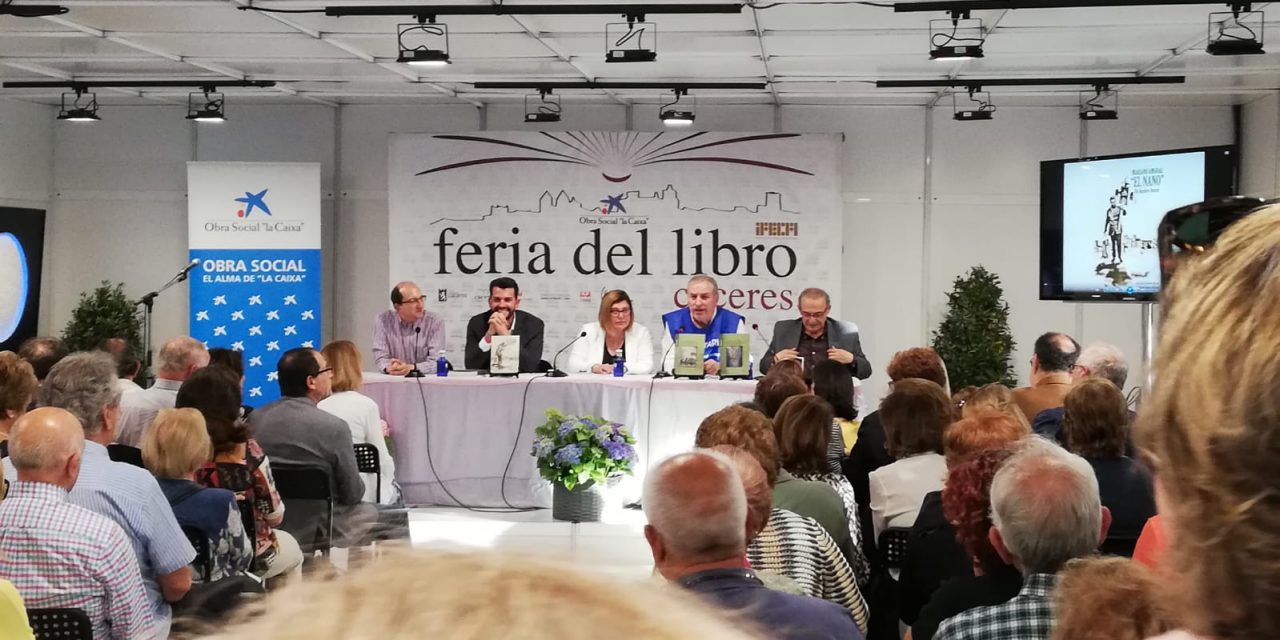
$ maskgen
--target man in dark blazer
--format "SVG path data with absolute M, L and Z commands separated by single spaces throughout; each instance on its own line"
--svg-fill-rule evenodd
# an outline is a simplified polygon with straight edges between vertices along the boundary
M 830 306 L 829 295 L 820 288 L 808 288 L 801 292 L 797 303 L 801 314 L 800 319 L 780 321 L 774 325 L 771 343 L 761 362 L 760 371 L 765 374 L 775 362 L 803 357 L 805 370 L 809 372 L 818 361 L 829 359 L 845 364 L 851 375 L 861 379 L 867 379 L 872 373 L 872 367 L 861 347 L 857 325 L 851 322 L 844 322 L 829 318 Z
M 521 299 L 518 285 L 514 279 L 507 277 L 500 277 L 490 282 L 489 310 L 472 317 L 468 322 L 465 346 L 465 368 L 487 370 L 490 365 L 491 338 L 495 335 L 518 335 L 520 339 L 520 372 L 539 372 L 543 349 L 544 322 L 537 317 L 518 309 Z

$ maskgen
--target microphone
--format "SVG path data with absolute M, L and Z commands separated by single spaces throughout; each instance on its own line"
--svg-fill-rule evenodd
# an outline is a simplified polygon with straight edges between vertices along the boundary
M 760 330 L 758 323 L 753 323 L 751 327 L 758 337 L 759 337 L 766 343 L 766 354 L 771 345 L 771 339 L 765 337 Z M 760 365 L 762 376 L 763 374 L 763 369 L 765 364 L 762 357 Z
M 548 371 L 545 377 L 551 377 L 556 378 L 567 377 L 568 374 L 558 369 L 556 365 L 559 356 L 567 349 L 583 337 L 587 335 L 587 331 L 581 331 L 576 337 L 558 351 L 553 358 L 552 367 L 550 371 Z
M 672 345 L 667 348 L 659 362 L 660 370 L 652 376 L 655 379 L 661 379 L 673 375 L 665 370 L 665 360 L 675 345 L 677 339 L 673 339 Z M 683 328 L 678 328 L 676 331 L 676 338 L 683 333 Z
M 191 261 L 182 271 L 183 275 L 188 274 L 199 264 L 199 259 L 194 257 Z
M 421 327 L 415 326 L 414 328 L 415 338 L 414 345 L 415 347 L 413 352 L 409 356 L 413 361 L 411 371 L 405 374 L 405 378 L 422 378 L 425 374 L 417 368 L 417 350 L 419 346 L 419 338 L 421 331 Z

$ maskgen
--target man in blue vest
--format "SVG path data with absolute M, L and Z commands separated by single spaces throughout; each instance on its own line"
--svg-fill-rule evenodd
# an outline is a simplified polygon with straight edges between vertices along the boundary
M 704 335 L 706 339 L 704 354 L 704 372 L 709 375 L 718 375 L 720 368 L 719 337 L 726 333 L 748 333 L 744 318 L 736 313 L 718 307 L 719 289 L 715 280 L 708 275 L 699 274 L 692 277 L 687 284 L 687 306 L 662 315 L 665 328 L 663 340 L 664 370 L 671 370 L 674 363 L 674 350 L 670 349 L 676 335 L 684 333 Z

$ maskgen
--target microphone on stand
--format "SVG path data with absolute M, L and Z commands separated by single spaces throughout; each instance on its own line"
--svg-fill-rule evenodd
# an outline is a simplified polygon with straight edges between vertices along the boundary
M 672 343 L 663 354 L 659 362 L 660 370 L 652 376 L 655 379 L 661 379 L 673 375 L 665 370 L 665 360 L 667 356 L 675 346 L 678 336 L 683 333 L 683 328 L 678 328 Z
M 180 281 L 185 279 L 189 274 L 200 262 L 198 258 L 193 258 L 189 264 L 175 277 Z
M 551 370 L 547 372 L 546 377 L 560 378 L 561 377 L 567 377 L 568 374 L 560 370 L 556 367 L 556 363 L 560 355 L 577 341 L 581 338 L 587 335 L 587 331 L 582 331 L 572 340 L 558 351 L 553 358 L 552 366 Z
M 771 339 L 765 337 L 760 330 L 758 323 L 753 323 L 751 327 L 755 334 L 765 342 L 766 346 L 766 354 L 771 344 Z M 763 363 L 763 357 L 760 364 L 761 374 L 763 376 L 764 361 Z
M 417 362 L 417 351 L 419 344 L 419 338 L 421 331 L 421 327 L 414 326 L 415 338 L 414 344 L 415 348 L 410 356 L 413 361 L 413 365 L 412 370 L 405 374 L 405 378 L 421 378 L 426 375 L 418 369 Z

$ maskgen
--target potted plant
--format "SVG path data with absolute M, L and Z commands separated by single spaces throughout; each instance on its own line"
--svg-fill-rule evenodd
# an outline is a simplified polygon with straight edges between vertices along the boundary
M 552 514 L 554 519 L 577 522 L 597 522 L 603 509 L 605 484 L 612 478 L 631 474 L 637 459 L 634 437 L 624 425 L 593 416 L 569 416 L 553 408 L 547 410 L 545 422 L 536 428 L 532 452 L 542 477 L 553 484 Z
M 1012 356 L 1015 345 L 1009 325 L 1009 306 L 1003 298 L 1003 291 L 999 277 L 981 266 L 974 266 L 965 277 L 957 277 L 948 296 L 948 310 L 945 318 L 933 335 L 933 347 L 945 363 L 952 391 L 957 391 L 968 386 L 982 386 L 990 383 L 999 382 L 1011 387 L 1016 386 L 1016 376 L 1012 363 Z

